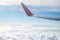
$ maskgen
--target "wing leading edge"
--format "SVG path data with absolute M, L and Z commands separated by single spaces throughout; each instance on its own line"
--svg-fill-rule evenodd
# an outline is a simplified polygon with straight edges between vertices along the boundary
M 60 17 L 52 16 L 40 16 L 33 14 L 32 13 L 22 2 L 21 4 L 25 12 L 28 16 L 34 16 L 32 17 L 42 18 L 46 19 L 55 20 L 60 21 Z

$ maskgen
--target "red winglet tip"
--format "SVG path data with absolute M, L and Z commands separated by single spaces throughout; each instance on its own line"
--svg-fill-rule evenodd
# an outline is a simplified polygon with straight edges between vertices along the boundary
M 32 16 L 33 15 L 29 9 L 22 3 L 21 4 L 25 12 L 28 16 Z

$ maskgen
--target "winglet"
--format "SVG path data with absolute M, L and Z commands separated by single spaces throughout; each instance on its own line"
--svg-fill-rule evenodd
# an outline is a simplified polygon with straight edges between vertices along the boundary
M 29 9 L 22 3 L 21 4 L 25 12 L 28 16 L 33 16 L 33 15 Z

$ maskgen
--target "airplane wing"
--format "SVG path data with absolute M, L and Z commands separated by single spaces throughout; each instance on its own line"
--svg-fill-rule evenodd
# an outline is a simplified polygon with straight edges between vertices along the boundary
M 55 20 L 60 21 L 60 17 L 52 16 L 40 16 L 33 14 L 32 13 L 22 2 L 21 4 L 25 12 L 28 16 L 34 16 L 32 17 L 42 18 L 46 19 Z

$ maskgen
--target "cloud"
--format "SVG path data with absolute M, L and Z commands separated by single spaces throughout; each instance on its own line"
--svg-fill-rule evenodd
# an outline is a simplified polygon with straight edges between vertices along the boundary
M 37 6 L 35 5 L 40 6 L 60 6 L 60 1 L 59 3 L 60 0 L 0 0 L 0 5 L 4 5 L 8 4 L 10 5 L 15 4 L 20 4 L 20 2 L 22 2 L 28 5 L 33 5 Z M 6 3 L 7 4 L 5 4 L 5 3 Z
M 24 40 L 25 37 L 25 40 L 27 40 L 28 37 L 33 37 L 34 38 L 34 37 L 37 38 L 37 40 L 40 39 L 40 37 L 42 37 L 42 36 L 46 37 L 49 36 L 50 38 L 51 36 L 58 36 L 59 38 L 60 32 L 57 33 L 56 31 L 55 32 L 49 31 L 48 29 L 50 29 L 50 30 L 60 30 L 60 29 L 57 28 L 47 28 L 45 27 L 45 28 L 41 28 L 46 30 L 44 30 L 44 33 L 43 30 L 42 31 L 40 30 L 41 29 L 40 27 L 33 27 L 33 25 L 39 25 L 39 26 L 42 26 L 42 27 L 47 25 L 47 26 L 52 26 L 53 27 L 54 24 L 56 26 L 56 25 L 59 25 L 60 22 L 58 23 L 58 22 L 55 22 L 55 23 L 53 22 L 50 23 L 50 22 L 45 22 L 45 23 L 42 23 L 42 22 L 31 22 L 30 24 L 29 23 L 25 23 L 25 24 L 24 23 L 22 24 L 24 28 L 24 26 L 31 25 L 30 27 L 33 27 L 33 29 L 31 29 L 29 28 L 29 29 L 18 29 L 18 31 L 16 31 L 17 28 L 20 27 L 20 23 L 19 24 L 8 24 L 8 23 L 0 23 L 0 37 L 3 38 L 4 40 L 13 40 L 13 39 L 19 40 L 20 39 L 23 38 L 22 40 Z M 45 32 L 45 31 L 48 31 L 48 32 Z M 11 29 L 10 31 L 9 29 Z M 24 24 L 24 25 L 23 25 Z M 13 27 L 14 26 L 14 27 Z
M 7 3 L 1 2 L 0 1 L 0 5 L 9 5 Z
M 0 5 L 12 5 L 19 4 L 17 0 L 0 0 Z
M 26 0 L 26 4 L 27 3 L 31 5 L 35 5 L 42 6 L 59 6 L 60 3 L 59 0 Z

